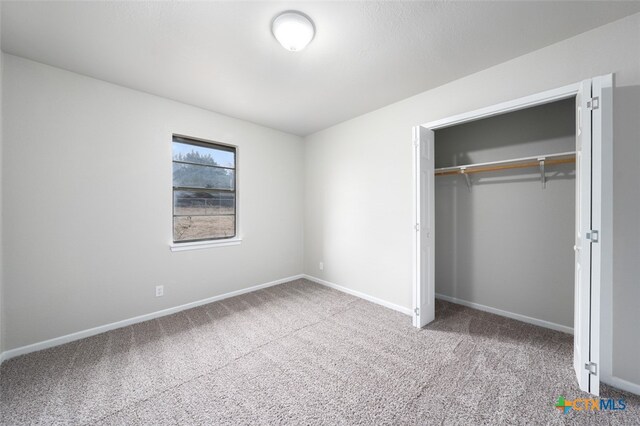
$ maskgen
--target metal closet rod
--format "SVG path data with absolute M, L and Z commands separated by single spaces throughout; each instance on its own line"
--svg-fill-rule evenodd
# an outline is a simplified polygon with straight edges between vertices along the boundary
M 439 176 L 477 173 L 522 168 L 543 167 L 547 165 L 563 164 L 575 162 L 576 151 L 542 155 L 506 160 L 455 166 L 435 169 L 435 176 Z

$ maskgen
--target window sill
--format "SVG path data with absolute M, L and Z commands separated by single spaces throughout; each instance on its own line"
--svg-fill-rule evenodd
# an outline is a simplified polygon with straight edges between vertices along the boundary
M 239 245 L 243 239 L 236 237 L 231 239 L 216 240 L 204 241 L 181 243 L 174 243 L 170 244 L 170 249 L 172 252 L 203 249 L 210 248 L 226 246 Z

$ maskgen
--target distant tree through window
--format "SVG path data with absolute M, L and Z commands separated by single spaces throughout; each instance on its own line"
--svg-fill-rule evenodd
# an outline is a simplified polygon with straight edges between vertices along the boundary
M 201 141 L 180 136 L 173 136 L 173 242 L 190 242 L 233 238 L 236 234 L 236 148 L 219 144 Z

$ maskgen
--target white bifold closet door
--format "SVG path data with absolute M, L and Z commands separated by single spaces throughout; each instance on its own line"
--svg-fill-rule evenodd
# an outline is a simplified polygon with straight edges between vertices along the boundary
M 413 326 L 422 327 L 435 319 L 435 243 L 434 236 L 435 214 L 434 151 L 435 135 L 433 130 L 419 126 L 414 128 L 414 133 L 413 137 L 415 153 L 414 158 L 416 163 L 414 166 L 417 177 L 416 192 L 415 196 L 416 202 L 415 245 L 418 256 L 417 264 L 414 269 L 417 276 L 417 281 L 424 284 L 415 286 L 414 291 L 414 305 Z
M 590 333 L 591 265 L 591 211 L 591 178 L 592 156 L 591 113 L 587 104 L 591 97 L 591 80 L 582 83 L 576 98 L 576 210 L 575 261 L 575 275 L 574 330 L 574 367 L 581 390 L 589 392 L 589 371 L 590 355 L 589 351 Z
M 581 390 L 598 395 L 601 372 L 600 356 L 601 298 L 601 288 L 604 280 L 610 286 L 610 267 L 611 233 L 612 233 L 610 203 L 605 206 L 603 202 L 603 185 L 607 185 L 607 190 L 611 190 L 609 179 L 603 182 L 603 167 L 609 167 L 611 160 L 611 101 L 612 75 L 607 75 L 583 81 L 576 98 L 577 113 L 576 170 L 576 227 L 575 264 L 574 347 L 574 367 Z M 603 260 L 603 242 L 609 248 L 607 258 Z M 607 268 L 607 272 L 603 272 L 603 261 Z

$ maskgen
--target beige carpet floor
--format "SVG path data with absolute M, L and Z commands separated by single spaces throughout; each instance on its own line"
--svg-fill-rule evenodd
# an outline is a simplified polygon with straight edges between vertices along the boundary
M 577 389 L 572 366 L 572 336 L 451 304 L 438 301 L 436 320 L 421 331 L 411 327 L 410 317 L 304 280 L 299 280 L 113 331 L 4 362 L 0 369 L 0 421 L 5 425 L 41 424 L 131 425 L 198 424 L 324 424 L 328 425 L 413 424 L 640 424 L 640 398 L 604 386 L 604 396 L 626 399 L 627 410 L 618 412 L 559 412 L 553 405 L 560 394 L 569 399 L 588 396 Z

